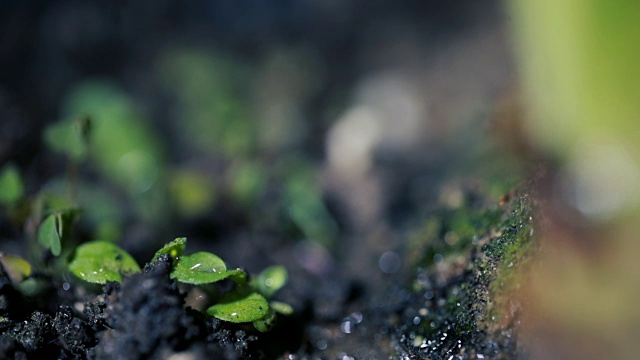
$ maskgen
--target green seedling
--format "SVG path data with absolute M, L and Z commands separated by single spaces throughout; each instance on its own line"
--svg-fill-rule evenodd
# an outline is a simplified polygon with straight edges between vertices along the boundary
M 37 236 L 38 243 L 47 249 L 49 249 L 54 256 L 60 256 L 62 249 L 62 241 L 65 227 L 70 227 L 79 211 L 78 209 L 70 208 L 69 209 L 57 210 L 50 214 L 43 220 L 38 229 Z
M 166 244 L 160 249 L 156 253 L 152 259 L 150 263 L 154 263 L 163 255 L 168 255 L 175 259 L 182 255 L 186 246 L 186 238 L 182 237 L 183 238 L 177 238 L 170 242 Z
M 0 262 L 1 270 L 5 273 L 12 283 L 17 285 L 30 276 L 32 272 L 32 268 L 30 263 L 24 259 L 17 256 L 0 253 Z
M 52 214 L 47 216 L 41 224 L 38 230 L 37 237 L 39 243 L 46 248 L 49 249 L 54 256 L 59 256 L 61 252 L 61 244 L 62 226 L 62 222 L 59 214 Z
M 248 282 L 248 274 L 242 269 L 227 269 L 226 263 L 216 255 L 208 252 L 199 252 L 189 255 L 183 255 L 186 244 L 186 238 L 177 238 L 157 251 L 150 263 L 156 262 L 163 255 L 169 255 L 173 260 L 170 277 L 182 283 L 193 285 L 205 285 L 229 279 L 235 284 L 233 289 L 224 294 L 217 303 L 206 309 L 208 314 L 221 320 L 237 323 L 252 323 L 257 330 L 264 332 L 273 328 L 277 313 L 288 315 L 294 311 L 290 305 L 279 302 L 268 303 L 268 299 L 287 282 L 287 272 L 283 266 L 273 266 L 266 269 L 252 281 Z M 121 282 L 123 274 L 141 271 L 139 266 L 130 255 L 113 243 L 102 241 L 94 241 L 82 245 L 77 249 L 74 257 L 69 266 L 70 271 L 84 281 L 101 284 L 111 281 Z
M 10 164 L 3 167 L 0 172 L 0 204 L 10 205 L 15 203 L 23 197 L 24 186 L 18 169 L 14 165 Z
M 104 284 L 108 281 L 116 281 L 120 282 L 123 274 L 135 273 L 140 271 L 140 267 L 131 255 L 116 245 L 112 243 L 104 241 L 94 241 L 78 246 L 74 259 L 69 263 L 69 268 L 73 274 L 86 281 L 91 283 Z
M 239 291 L 225 294 L 222 298 L 219 303 L 214 305 L 207 309 L 207 313 L 222 320 L 238 323 L 247 322 L 251 322 L 259 320 L 269 313 L 269 304 L 265 298 L 256 292 L 246 291 Z
M 204 252 L 198 252 L 191 255 L 183 256 L 179 258 L 172 271 L 170 276 L 184 283 L 199 285 L 217 282 L 233 276 L 235 280 L 246 278 L 246 274 L 241 270 L 227 270 L 226 265 L 222 259 L 212 253 Z
M 283 286 L 287 283 L 287 274 L 286 269 L 282 266 L 271 266 L 262 271 L 254 280 L 252 284 L 260 293 L 267 297 L 270 297 Z

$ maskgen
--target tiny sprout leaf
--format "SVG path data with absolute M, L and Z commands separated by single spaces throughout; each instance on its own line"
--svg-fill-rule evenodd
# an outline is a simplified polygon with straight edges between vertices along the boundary
M 276 313 L 271 309 L 269 309 L 268 313 L 262 318 L 258 320 L 253 321 L 253 324 L 255 328 L 261 332 L 267 332 L 271 330 L 275 326 L 276 318 Z
M 270 304 L 271 308 L 276 312 L 285 315 L 290 315 L 294 312 L 292 306 L 286 303 L 275 301 L 271 301 Z
M 220 302 L 210 307 L 207 311 L 209 314 L 221 320 L 239 323 L 256 321 L 266 316 L 270 310 L 267 300 L 261 295 L 255 292 L 245 293 L 247 292 L 231 292 L 222 297 Z
M 179 257 L 177 263 L 171 273 L 170 278 L 175 278 L 182 282 L 196 285 L 216 282 L 232 276 L 239 276 L 239 270 L 227 270 L 226 265 L 222 259 L 212 253 L 206 252 L 198 252 L 190 255 Z
M 74 257 L 69 266 L 69 268 L 73 274 L 86 281 L 92 283 L 104 284 L 108 281 L 116 281 L 120 282 L 122 279 L 122 274 L 139 272 L 140 268 L 132 256 L 115 244 L 105 241 L 93 241 L 85 244 L 78 247 Z
M 0 264 L 2 268 L 9 278 L 14 284 L 18 284 L 31 275 L 32 269 L 31 264 L 21 257 L 0 253 Z
M 37 235 L 38 242 L 46 248 L 50 249 L 51 253 L 55 256 L 59 256 L 61 252 L 61 237 L 59 231 L 62 227 L 60 223 L 60 216 L 56 214 L 52 214 L 47 216 L 40 226 L 38 230 Z
M 19 200 L 22 196 L 24 191 L 23 183 L 19 172 L 15 165 L 9 164 L 0 171 L 0 203 L 7 204 L 12 204 Z
M 151 261 L 152 264 L 157 261 L 160 256 L 164 255 L 168 255 L 174 259 L 176 259 L 182 255 L 186 246 L 187 238 L 181 237 L 182 238 L 177 238 L 163 246 L 162 248 L 158 250 Z
M 267 297 L 270 297 L 283 286 L 286 284 L 288 276 L 287 272 L 284 266 L 277 265 L 269 267 L 264 270 L 256 277 L 254 281 L 254 285 L 260 293 Z

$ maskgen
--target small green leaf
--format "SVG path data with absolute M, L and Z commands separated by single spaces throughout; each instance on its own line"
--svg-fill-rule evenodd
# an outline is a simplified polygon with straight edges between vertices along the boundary
M 236 323 L 256 321 L 266 316 L 270 309 L 267 300 L 261 295 L 255 292 L 245 293 L 247 292 L 232 292 L 225 295 L 218 304 L 212 306 L 206 311 L 211 315 L 219 319 Z
M 80 134 L 74 129 L 75 124 L 71 121 L 58 122 L 60 123 L 51 124 L 45 129 L 43 134 L 45 142 L 49 148 L 56 152 L 65 154 L 71 159 L 75 161 L 83 160 L 87 153 L 87 149 Z
M 163 246 L 162 248 L 158 250 L 151 261 L 153 263 L 158 260 L 159 257 L 166 254 L 175 259 L 181 256 L 186 246 L 187 238 L 181 237 L 182 238 L 177 238 Z
M 191 255 L 179 257 L 177 263 L 171 273 L 170 277 L 185 283 L 194 284 L 204 284 L 216 282 L 231 277 L 234 281 L 242 276 L 243 270 L 227 270 L 226 265 L 222 259 L 212 253 L 204 252 L 198 252 Z
M 40 226 L 38 230 L 37 235 L 38 242 L 46 248 L 50 249 L 51 253 L 55 256 L 59 256 L 61 252 L 61 237 L 59 231 L 61 229 L 60 220 L 60 216 L 57 214 L 52 214 L 47 216 Z
M 269 309 L 268 313 L 262 318 L 258 320 L 253 321 L 253 324 L 255 328 L 261 332 L 267 332 L 271 330 L 275 326 L 276 318 L 276 313 L 271 309 Z
M 254 285 L 260 293 L 267 297 L 271 297 L 276 291 L 286 284 L 288 276 L 285 266 L 278 265 L 269 267 L 262 271 L 262 273 L 257 276 L 254 281 Z
M 104 241 L 94 241 L 84 244 L 78 247 L 74 257 L 69 266 L 73 274 L 86 281 L 92 283 L 104 284 L 108 281 L 116 281 L 120 282 L 123 274 L 139 272 L 140 268 L 131 255 L 116 245 L 112 243 Z
M 276 312 L 285 315 L 290 315 L 294 312 L 292 306 L 286 303 L 275 301 L 271 301 L 270 304 L 271 308 Z
M 2 268 L 7 275 L 14 284 L 21 283 L 23 280 L 31 275 L 32 269 L 31 264 L 21 257 L 0 253 L 0 264 Z
M 9 164 L 0 171 L 0 203 L 7 204 L 12 204 L 19 200 L 23 196 L 24 188 L 22 180 L 19 172 L 15 165 Z

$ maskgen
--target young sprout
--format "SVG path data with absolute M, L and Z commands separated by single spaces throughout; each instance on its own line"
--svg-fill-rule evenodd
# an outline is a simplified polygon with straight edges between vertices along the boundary
M 225 294 L 219 302 L 207 309 L 207 313 L 217 318 L 222 320 L 236 323 L 251 322 L 258 320 L 262 318 L 270 312 L 269 304 L 265 298 L 256 292 L 248 292 L 232 292 Z
M 19 172 L 16 166 L 12 164 L 10 164 L 3 167 L 0 172 L 0 203 L 3 204 L 10 205 L 16 203 L 23 196 L 24 186 Z
M 246 277 L 243 271 L 238 269 L 232 270 L 227 270 L 226 265 L 222 259 L 212 253 L 204 252 L 198 252 L 191 255 L 187 255 L 179 257 L 171 273 L 170 277 L 182 282 L 196 285 L 216 282 L 227 278 L 234 277 L 234 281 Z
M 140 267 L 131 255 L 116 245 L 112 243 L 104 241 L 93 241 L 79 246 L 76 251 L 75 255 L 69 266 L 72 273 L 81 279 L 91 283 L 104 284 L 108 281 L 122 281 L 122 274 L 126 274 L 140 272 Z
M 61 252 L 62 221 L 61 217 L 59 213 L 54 213 L 47 216 L 38 228 L 37 237 L 39 243 L 46 248 L 49 249 L 54 256 L 59 256 Z

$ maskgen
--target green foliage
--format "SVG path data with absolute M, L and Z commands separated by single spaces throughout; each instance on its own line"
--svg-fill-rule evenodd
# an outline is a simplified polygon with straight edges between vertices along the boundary
M 238 157 L 247 155 L 254 150 L 256 142 L 256 127 L 246 99 L 250 98 L 247 94 L 251 89 L 246 85 L 251 83 L 247 67 L 237 61 L 230 61 L 219 55 L 197 50 L 173 49 L 162 55 L 157 64 L 160 79 L 165 83 L 167 90 L 175 95 L 181 103 L 181 117 L 180 131 L 176 133 L 188 145 L 205 151 L 219 153 L 231 157 Z
M 21 257 L 0 253 L 0 263 L 2 270 L 9 278 L 14 284 L 19 284 L 26 278 L 30 276 L 32 272 L 32 268 L 30 263 Z
M 87 156 L 88 150 L 88 145 L 90 129 L 90 121 L 88 117 L 84 116 L 65 122 L 61 122 L 51 125 L 45 130 L 44 137 L 45 141 L 50 148 L 57 152 L 67 155 L 72 161 L 77 162 L 82 160 Z
M 120 282 L 123 274 L 135 273 L 140 271 L 140 267 L 131 255 L 116 245 L 112 243 L 104 241 L 94 241 L 80 245 L 77 249 L 74 257 L 69 266 L 69 268 L 73 274 L 86 281 L 92 283 L 104 284 L 108 281 L 116 281 Z
M 337 228 L 335 221 L 323 202 L 321 189 L 315 177 L 315 173 L 306 163 L 303 159 L 292 159 L 286 170 L 286 180 L 284 192 L 284 202 L 290 218 L 302 232 L 306 238 L 330 249 L 334 247 Z
M 74 161 L 82 160 L 88 155 L 103 176 L 115 182 L 134 195 L 150 189 L 159 177 L 159 166 L 162 161 L 161 149 L 155 134 L 146 123 L 143 115 L 130 100 L 126 94 L 113 84 L 105 81 L 88 81 L 80 84 L 67 96 L 65 110 L 67 117 L 60 122 L 52 125 L 45 130 L 45 140 L 50 148 L 67 155 Z M 91 147 L 87 146 L 89 135 L 91 139 Z M 81 119 L 91 118 L 90 123 Z M 83 115 L 78 119 L 78 114 Z
M 242 322 L 252 322 L 260 319 L 269 313 L 269 305 L 266 299 L 261 295 L 256 292 L 250 291 L 240 291 L 238 292 L 232 292 L 225 294 L 219 302 L 207 309 L 207 313 L 222 320 L 239 323 Z
M 191 218 L 202 215 L 214 205 L 216 201 L 216 192 L 211 180 L 204 174 L 197 170 L 187 169 L 172 169 L 170 173 L 169 188 L 175 209 L 181 215 Z
M 258 330 L 262 332 L 267 332 L 271 330 L 274 326 L 276 321 L 276 312 L 273 307 L 268 310 L 266 315 L 259 319 L 253 321 L 253 326 Z
M 269 267 L 262 271 L 254 280 L 252 284 L 260 293 L 267 297 L 270 297 L 283 286 L 287 283 L 287 272 L 283 265 L 282 267 L 281 265 Z
M 253 205 L 266 182 L 265 171 L 258 164 L 251 162 L 238 162 L 231 171 L 231 178 L 230 191 L 235 200 L 242 205 L 246 206 Z
M 46 248 L 49 249 L 54 256 L 59 256 L 61 252 L 62 221 L 59 213 L 55 213 L 47 216 L 38 229 L 37 238 L 39 243 Z
M 187 240 L 186 238 L 176 238 L 157 251 L 150 263 L 156 262 L 162 255 L 167 255 L 174 259 L 170 277 L 184 284 L 201 285 L 209 284 L 230 278 L 235 284 L 233 289 L 224 294 L 218 302 L 207 309 L 209 314 L 223 320 L 237 323 L 252 322 L 258 331 L 268 331 L 275 324 L 276 312 L 287 315 L 292 313 L 293 309 L 287 303 L 273 302 L 273 309 L 266 299 L 271 296 L 287 282 L 287 270 L 281 266 L 273 266 L 264 270 L 250 286 L 247 281 L 247 273 L 240 269 L 228 270 L 224 261 L 216 255 L 206 252 L 199 252 L 189 255 L 183 255 Z M 139 266 L 130 255 L 113 243 L 102 241 L 95 241 L 78 246 L 69 267 L 70 271 L 81 279 L 91 283 L 103 284 L 109 281 L 122 281 L 122 274 L 141 271 Z
M 230 277 L 241 278 L 244 276 L 244 272 L 240 270 L 227 270 L 226 265 L 222 259 L 212 253 L 204 252 L 198 252 L 193 254 L 179 257 L 171 273 L 171 277 L 185 283 L 198 285 L 216 282 Z
M 271 308 L 276 312 L 285 315 L 291 315 L 293 312 L 293 308 L 288 304 L 281 302 L 275 301 L 271 301 L 270 304 Z
M 20 200 L 23 195 L 24 187 L 19 171 L 14 165 L 10 164 L 4 166 L 0 172 L 0 204 L 10 205 Z
M 216 255 L 206 252 L 199 252 L 189 255 L 182 255 L 186 244 L 186 238 L 177 238 L 159 250 L 155 255 L 152 262 L 156 261 L 161 256 L 165 254 L 170 256 L 175 260 L 170 277 L 186 284 L 203 285 L 217 282 L 226 279 L 232 280 L 235 284 L 234 288 L 222 296 L 220 301 L 208 308 L 207 313 L 222 320 L 238 323 L 251 322 L 258 331 L 268 331 L 274 326 L 277 312 L 288 315 L 294 311 L 287 303 L 273 302 L 271 307 L 266 298 L 271 296 L 287 282 L 287 270 L 282 266 L 273 266 L 266 269 L 251 282 L 251 287 L 247 282 L 247 274 L 241 269 L 227 269 L 225 262 Z
M 38 243 L 42 245 L 44 248 L 49 249 L 54 256 L 60 256 L 63 249 L 63 239 L 68 233 L 64 230 L 71 227 L 80 211 L 75 208 L 65 208 L 59 209 L 55 206 L 56 198 L 47 198 L 50 207 L 54 208 L 55 210 L 43 220 L 38 229 L 37 236 Z M 63 202 L 60 205 L 66 206 L 67 204 Z
M 155 263 L 161 255 L 168 255 L 174 259 L 180 257 L 183 253 L 186 246 L 187 239 L 184 237 L 180 237 L 182 238 L 177 238 L 170 242 L 166 244 L 160 249 L 156 253 L 152 259 L 150 263 Z

